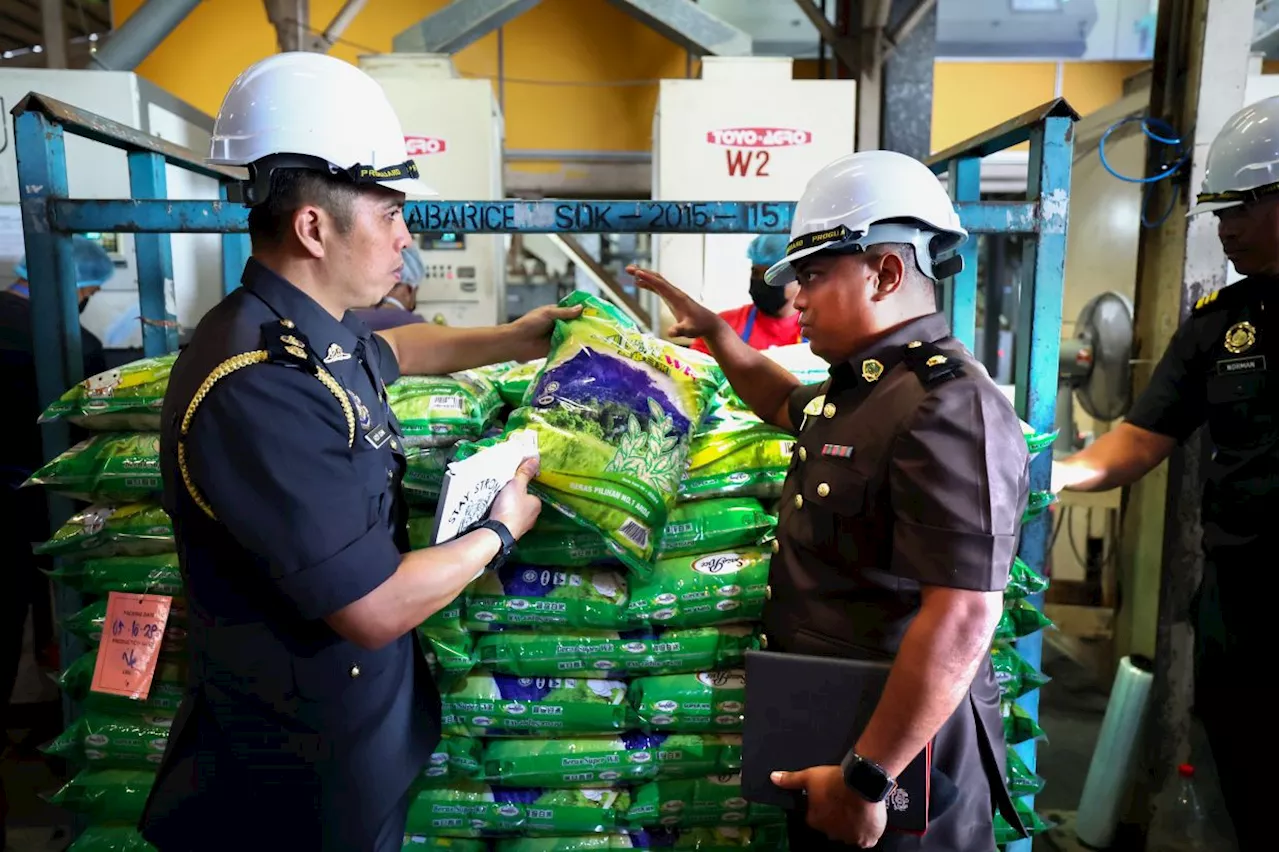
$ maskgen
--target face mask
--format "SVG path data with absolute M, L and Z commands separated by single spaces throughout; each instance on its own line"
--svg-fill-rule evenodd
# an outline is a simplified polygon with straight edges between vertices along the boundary
M 763 278 L 756 278 L 752 277 L 749 292 L 753 303 L 761 311 L 771 316 L 776 316 L 787 304 L 786 288 L 782 287 L 774 287 L 767 284 Z

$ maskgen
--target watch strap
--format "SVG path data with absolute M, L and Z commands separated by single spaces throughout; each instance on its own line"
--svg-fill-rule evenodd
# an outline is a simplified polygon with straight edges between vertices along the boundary
M 496 567 L 505 562 L 514 549 L 516 542 L 509 529 L 502 522 L 492 519 L 488 519 L 478 525 L 476 529 L 487 529 L 497 534 L 501 542 L 501 548 L 499 553 L 489 567 Z

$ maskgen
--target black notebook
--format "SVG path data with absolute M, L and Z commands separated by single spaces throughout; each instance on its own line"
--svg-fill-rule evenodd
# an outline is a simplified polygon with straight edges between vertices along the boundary
M 839 765 L 869 721 L 882 693 L 890 668 L 890 663 L 753 651 L 746 653 L 746 692 L 741 781 L 744 797 L 750 801 L 794 810 L 804 808 L 802 793 L 778 788 L 769 777 L 773 771 L 795 771 L 815 766 Z M 887 829 L 922 835 L 928 826 L 931 771 L 931 742 L 897 779 L 897 786 L 886 801 Z

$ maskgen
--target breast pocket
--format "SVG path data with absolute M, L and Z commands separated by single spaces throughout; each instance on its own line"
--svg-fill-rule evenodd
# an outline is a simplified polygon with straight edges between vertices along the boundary
M 1261 372 L 1253 372 L 1234 375 L 1228 374 L 1213 375 L 1208 380 L 1206 390 L 1206 400 L 1211 405 L 1230 405 L 1250 402 L 1262 394 L 1266 385 L 1266 374 Z
M 852 461 L 840 463 L 823 459 L 811 459 L 800 464 L 794 473 L 798 483 L 789 511 L 789 532 L 797 543 L 826 559 L 851 558 L 859 553 L 857 529 L 866 522 L 868 481 L 865 475 L 855 470 Z

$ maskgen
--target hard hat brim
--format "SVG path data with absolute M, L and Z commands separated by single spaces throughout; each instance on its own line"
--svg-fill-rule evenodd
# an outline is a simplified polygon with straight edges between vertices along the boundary
M 783 287 L 797 280 L 797 274 L 794 267 L 794 263 L 838 244 L 838 241 L 831 241 L 816 246 L 806 247 L 786 256 L 767 270 L 764 276 L 766 284 L 775 287 Z
M 1211 213 L 1235 207 L 1241 206 L 1245 203 L 1239 199 L 1235 201 L 1212 201 L 1202 202 L 1195 205 L 1188 210 L 1186 217 L 1189 218 L 1207 213 Z

